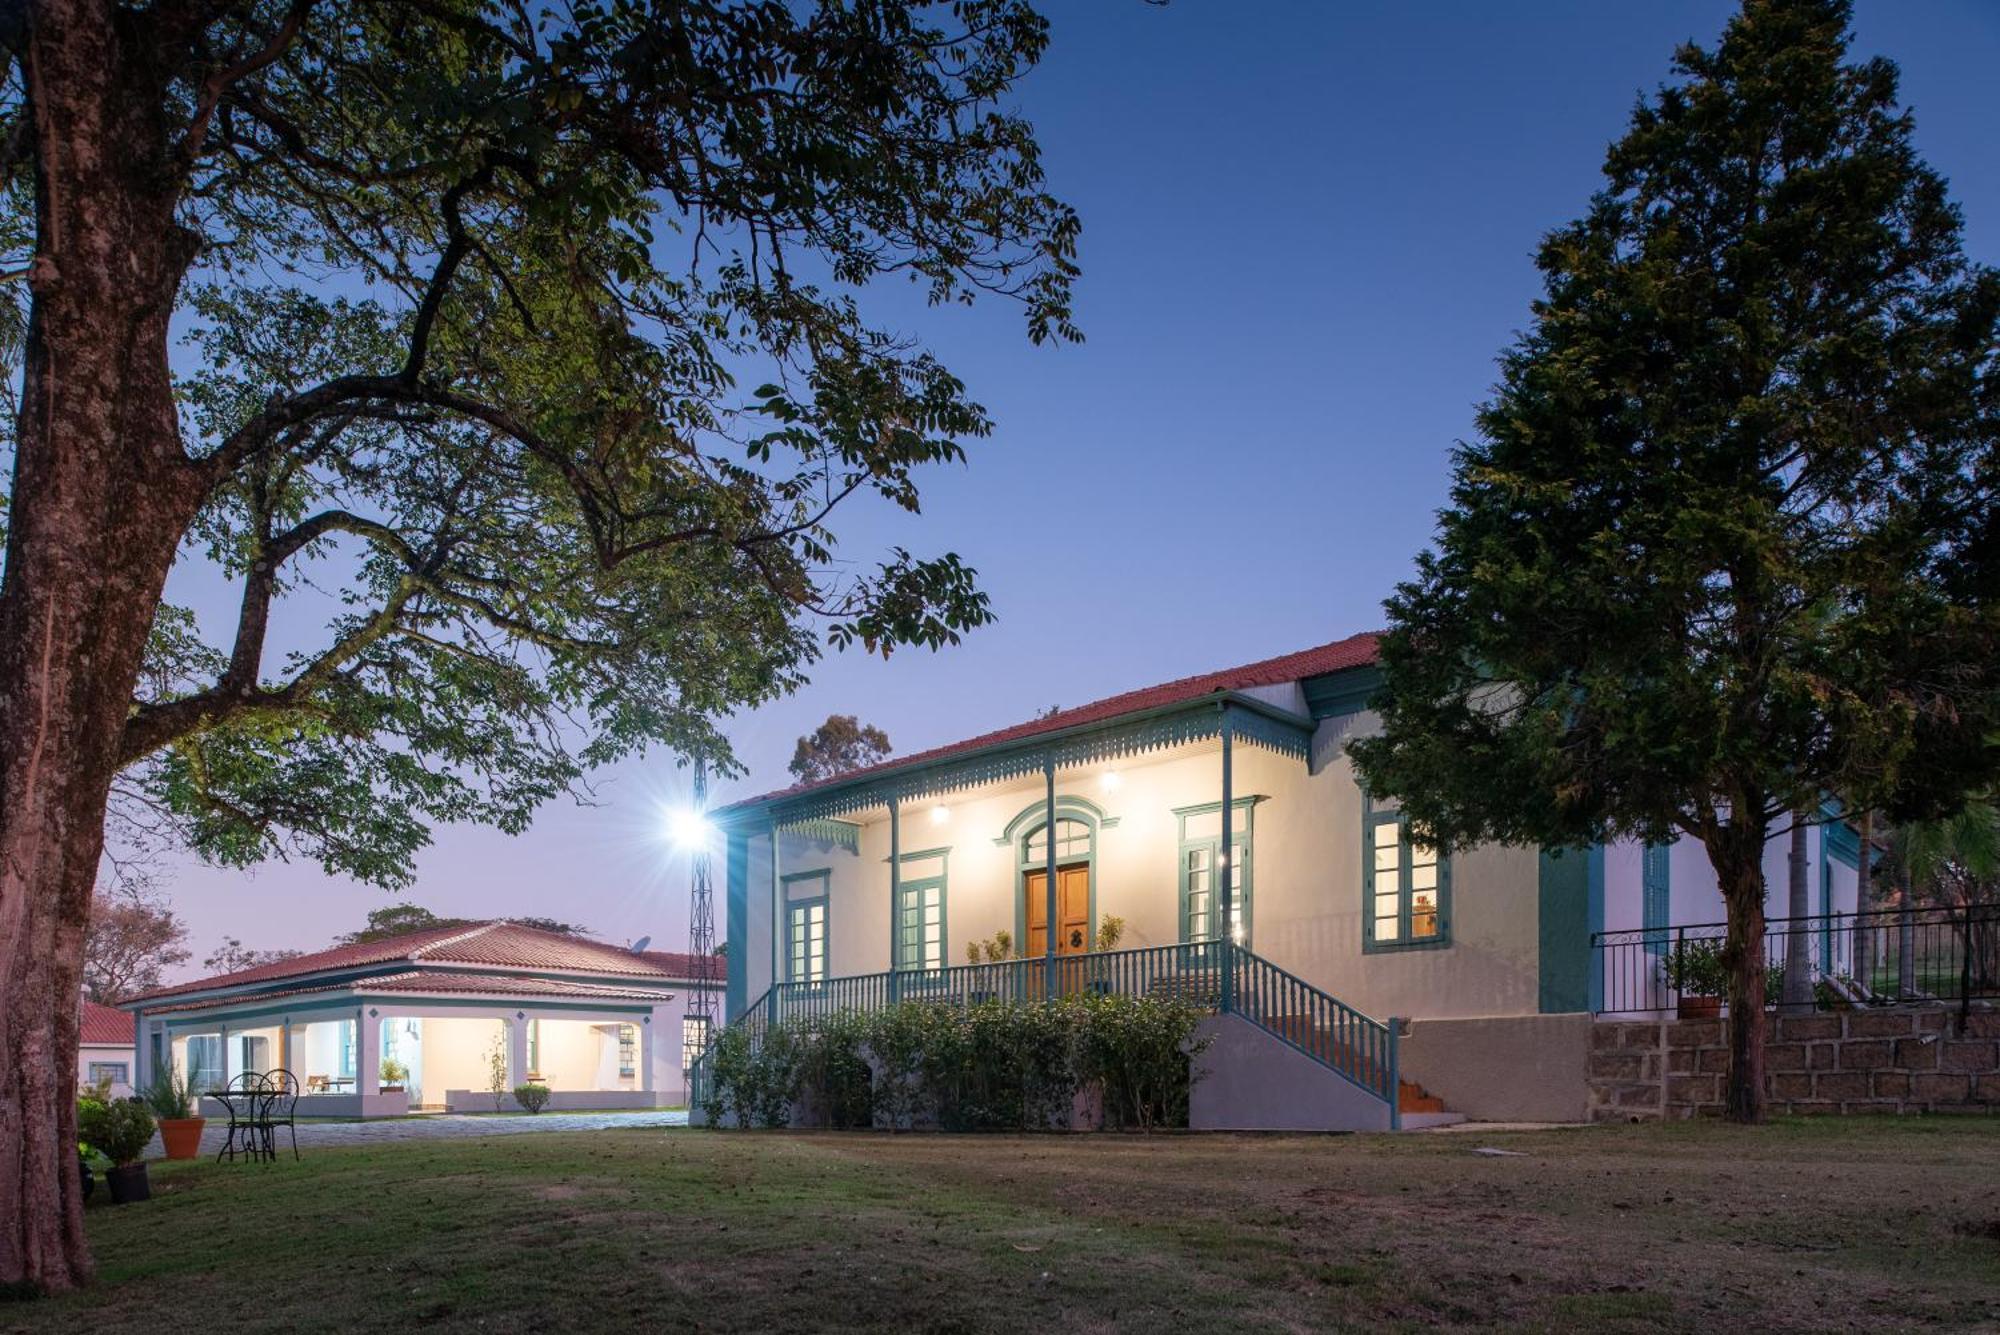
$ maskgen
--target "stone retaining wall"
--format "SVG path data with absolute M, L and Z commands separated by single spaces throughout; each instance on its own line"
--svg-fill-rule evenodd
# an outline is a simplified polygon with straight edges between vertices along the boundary
M 2000 1112 L 2000 1012 L 1978 1010 L 1961 1020 L 1956 1010 L 1932 1005 L 1771 1017 L 1766 1049 L 1767 1087 L 1772 1113 L 1817 1114 Z M 1720 1115 L 1728 1060 L 1724 1020 L 1599 1020 L 1593 1028 L 1588 1064 L 1590 1117 L 1598 1122 Z

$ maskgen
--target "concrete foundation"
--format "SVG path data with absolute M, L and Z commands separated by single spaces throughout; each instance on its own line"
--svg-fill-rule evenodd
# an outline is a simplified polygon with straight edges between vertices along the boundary
M 1226 1013 L 1203 1021 L 1196 1036 L 1209 1044 L 1196 1058 L 1190 1101 L 1190 1128 L 1196 1130 L 1347 1131 L 1385 1131 L 1391 1129 L 1390 1105 L 1240 1016 Z
M 1588 1072 L 1593 1020 L 1589 1013 L 1408 1021 L 1399 1044 L 1401 1075 L 1442 1099 L 1447 1109 L 1481 1121 L 1574 1123 L 1590 1120 L 1591 1101 Z

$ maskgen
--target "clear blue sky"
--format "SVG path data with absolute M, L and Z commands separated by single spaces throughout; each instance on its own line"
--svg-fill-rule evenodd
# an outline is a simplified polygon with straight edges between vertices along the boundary
M 1427 539 L 1448 478 L 1448 454 L 1492 380 L 1494 356 L 1523 323 L 1538 284 L 1529 257 L 1540 234 L 1581 212 L 1637 95 L 1663 80 L 1676 42 L 1714 39 L 1733 6 L 1722 3 L 1377 3 L 1049 0 L 1055 39 L 1019 100 L 1038 125 L 1052 182 L 1083 214 L 1082 347 L 1032 348 L 1013 309 L 929 311 L 899 290 L 868 295 L 887 321 L 930 342 L 997 417 L 997 436 L 972 446 L 970 466 L 930 477 L 921 520 L 857 509 L 847 517 L 845 556 L 864 562 L 891 541 L 923 551 L 956 550 L 979 569 L 1001 620 L 943 654 L 829 658 L 799 695 L 734 721 L 730 731 L 751 775 L 721 797 L 779 787 L 794 739 L 832 712 L 854 712 L 887 730 L 899 751 L 912 751 L 1128 688 L 1288 651 L 1379 625 L 1381 601 Z M 408 899 L 456 915 L 540 914 L 579 920 L 610 938 L 685 939 L 685 870 L 658 838 L 658 807 L 682 789 L 669 758 L 658 756 L 602 774 L 598 806 L 550 806 L 522 837 L 474 828 L 440 830 Z M 1855 50 L 1899 61 L 1922 149 L 1964 206 L 1972 255 L 2000 263 L 1999 5 L 1992 0 L 1863 0 Z M 255 946 L 319 947 L 387 897 L 305 865 L 272 865 L 252 875 L 181 865 L 166 887 L 202 953 L 229 931 Z

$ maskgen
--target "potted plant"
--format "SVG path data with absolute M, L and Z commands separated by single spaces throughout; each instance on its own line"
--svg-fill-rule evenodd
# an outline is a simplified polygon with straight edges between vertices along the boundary
M 112 1162 L 105 1175 L 112 1203 L 119 1204 L 149 1199 L 150 1191 L 146 1165 L 140 1157 L 151 1140 L 155 1129 L 154 1119 L 142 1102 L 132 1099 L 105 1103 L 85 1099 L 79 1106 L 79 1129 L 88 1143 Z
M 201 1135 L 206 1119 L 199 1115 L 199 1097 L 193 1087 L 191 1077 L 182 1075 L 169 1062 L 157 1070 L 143 1095 L 144 1104 L 156 1120 L 167 1158 L 171 1160 L 190 1160 L 198 1157 Z
M 1682 941 L 1677 943 L 1662 961 L 1666 983 L 1678 993 L 1677 1012 L 1681 1019 L 1705 1019 L 1719 1016 L 1727 981 L 1720 944 L 1712 940 Z
M 380 1061 L 380 1092 L 397 1092 L 402 1091 L 409 1074 L 407 1066 L 392 1057 Z
M 1106 952 L 1117 950 L 1125 931 L 1126 922 L 1120 915 L 1108 914 L 1100 920 L 1097 932 L 1096 950 Z

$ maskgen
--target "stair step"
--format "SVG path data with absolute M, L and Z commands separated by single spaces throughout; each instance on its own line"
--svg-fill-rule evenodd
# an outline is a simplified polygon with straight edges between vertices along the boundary
M 1272 1017 L 1269 1023 L 1273 1031 L 1326 1064 L 1366 1079 L 1375 1078 L 1377 1066 L 1367 1055 L 1353 1051 L 1347 1044 L 1336 1041 L 1331 1033 L 1317 1025 L 1307 1015 L 1282 1015 Z M 1445 1119 L 1449 1121 L 1464 1120 L 1460 1115 L 1447 1112 L 1443 1101 L 1416 1082 L 1401 1080 L 1398 1091 L 1398 1109 L 1406 1121 L 1412 1116 Z

